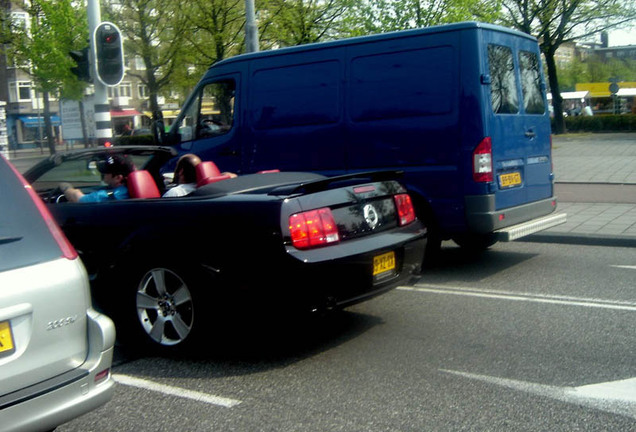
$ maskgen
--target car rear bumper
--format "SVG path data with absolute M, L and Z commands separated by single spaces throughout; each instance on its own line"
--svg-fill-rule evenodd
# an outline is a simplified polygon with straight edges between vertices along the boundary
M 79 368 L 16 392 L 0 397 L 0 427 L 4 432 L 42 430 L 49 430 L 86 413 L 108 402 L 114 394 L 114 382 L 110 373 L 114 348 L 115 334 L 114 324 L 109 318 L 92 310 L 88 310 L 88 335 L 90 350 L 85 363 Z M 96 376 L 105 370 L 108 374 L 96 383 Z
M 378 235 L 370 239 L 360 238 L 335 247 L 331 252 L 329 246 L 318 250 L 305 252 L 289 251 L 294 248 L 288 248 L 292 262 L 284 267 L 290 272 L 285 287 L 281 291 L 285 300 L 304 310 L 316 311 L 322 309 L 341 308 L 365 301 L 388 291 L 402 284 L 408 284 L 420 271 L 426 245 L 426 230 L 418 222 L 411 227 L 396 232 Z M 395 269 L 374 276 L 374 258 L 393 252 L 395 259 Z

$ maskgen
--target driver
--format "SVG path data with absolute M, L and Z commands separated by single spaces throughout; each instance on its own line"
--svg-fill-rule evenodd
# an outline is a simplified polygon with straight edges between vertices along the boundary
M 67 183 L 61 183 L 60 188 L 68 201 L 73 202 L 89 203 L 100 202 L 116 199 L 129 199 L 129 193 L 126 184 L 126 177 L 135 169 L 132 161 L 123 155 L 114 154 L 107 156 L 105 160 L 97 162 L 97 169 L 101 172 L 102 180 L 107 185 L 103 188 L 87 194 L 76 188 Z

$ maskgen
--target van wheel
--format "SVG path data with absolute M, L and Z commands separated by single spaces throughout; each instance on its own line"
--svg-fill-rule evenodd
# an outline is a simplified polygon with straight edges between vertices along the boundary
M 455 243 L 464 249 L 471 251 L 477 252 L 486 250 L 497 242 L 496 237 L 494 233 L 489 233 L 485 234 L 465 234 L 456 236 L 452 238 Z

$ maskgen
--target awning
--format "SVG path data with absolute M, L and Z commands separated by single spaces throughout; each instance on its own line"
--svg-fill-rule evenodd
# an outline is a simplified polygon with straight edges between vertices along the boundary
M 110 110 L 111 118 L 114 117 L 131 117 L 143 115 L 143 114 L 138 111 L 134 109 L 124 109 L 122 110 Z
M 176 118 L 181 110 L 162 110 L 163 119 L 164 118 Z M 148 111 L 144 112 L 144 116 L 145 115 L 151 118 L 152 118 L 152 112 Z
M 584 99 L 589 97 L 589 91 L 575 91 L 573 92 L 563 92 L 562 91 L 561 96 L 563 100 L 579 100 Z M 551 93 L 547 93 L 547 99 L 551 101 L 552 97 Z
M 40 127 L 45 127 L 45 123 L 44 116 L 19 116 L 18 119 L 24 123 L 25 127 L 33 128 Z M 52 126 L 60 126 L 60 120 L 59 116 L 53 115 L 50 117 Z
M 625 97 L 636 96 L 636 88 L 622 88 L 620 89 L 619 89 L 616 95 L 619 97 Z

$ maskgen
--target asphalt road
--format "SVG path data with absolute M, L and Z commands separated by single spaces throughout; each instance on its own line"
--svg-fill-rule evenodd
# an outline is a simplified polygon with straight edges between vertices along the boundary
M 112 371 L 119 382 L 114 400 L 104 407 L 60 427 L 58 431 L 367 431 L 636 431 L 636 287 L 636 249 L 513 242 L 501 244 L 480 256 L 466 256 L 450 243 L 444 243 L 441 263 L 425 272 L 417 282 L 312 324 L 293 322 L 274 327 L 260 321 L 244 332 L 229 326 L 211 329 L 209 340 L 201 346 L 201 352 L 179 358 L 131 357 L 118 352 L 118 362 Z

